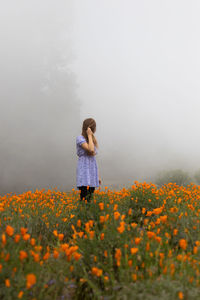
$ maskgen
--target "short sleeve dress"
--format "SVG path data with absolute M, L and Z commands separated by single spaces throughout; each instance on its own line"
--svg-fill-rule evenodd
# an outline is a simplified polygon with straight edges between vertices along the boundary
M 76 139 L 76 146 L 78 158 L 76 173 L 76 184 L 77 188 L 81 186 L 99 187 L 98 168 L 95 156 L 92 156 L 88 155 L 86 150 L 81 147 L 81 143 L 87 142 L 83 135 L 79 135 Z M 95 146 L 95 152 L 97 155 L 97 150 Z

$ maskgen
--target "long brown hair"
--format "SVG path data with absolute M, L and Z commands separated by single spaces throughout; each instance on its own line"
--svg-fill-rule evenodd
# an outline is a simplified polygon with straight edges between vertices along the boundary
M 96 137 L 95 138 L 94 134 L 96 130 L 96 123 L 94 119 L 92 118 L 88 118 L 83 121 L 82 130 L 82 134 L 85 138 L 87 142 L 89 142 L 87 133 L 87 129 L 89 126 L 92 131 L 93 133 L 92 137 L 93 141 L 93 142 L 97 149 L 98 147 L 98 143 Z

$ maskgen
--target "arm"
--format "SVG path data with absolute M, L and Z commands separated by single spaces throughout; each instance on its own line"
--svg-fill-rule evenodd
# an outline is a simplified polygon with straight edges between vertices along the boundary
M 87 147 L 89 147 L 89 151 L 92 152 L 94 152 L 94 145 L 92 137 L 92 135 L 89 135 L 88 138 L 89 142 L 89 146 Z
M 92 137 L 92 135 L 89 135 L 88 138 L 89 143 L 83 143 L 81 144 L 82 148 L 86 150 L 88 152 L 89 152 L 90 155 L 95 155 L 94 145 Z

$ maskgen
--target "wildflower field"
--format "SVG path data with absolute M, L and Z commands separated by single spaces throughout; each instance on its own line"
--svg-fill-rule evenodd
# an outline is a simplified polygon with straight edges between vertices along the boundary
M 200 186 L 192 184 L 185 187 L 170 183 L 158 188 L 152 183 L 140 183 L 136 181 L 129 189 L 124 188 L 119 191 L 112 191 L 107 188 L 103 191 L 96 190 L 90 203 L 79 200 L 79 191 L 73 189 L 68 193 L 52 190 L 29 191 L 19 195 L 8 194 L 0 198 L 0 299 L 21 299 L 44 300 L 53 299 L 57 300 L 72 299 L 158 299 L 200 299 Z

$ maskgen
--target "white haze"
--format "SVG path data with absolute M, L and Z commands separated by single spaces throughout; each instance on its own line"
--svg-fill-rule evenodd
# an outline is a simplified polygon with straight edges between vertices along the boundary
M 200 18 L 200 1 L 126 0 L 42 0 L 14 0 L 0 1 L 0 36 L 1 40 L 0 55 L 0 96 L 1 110 L 0 114 L 1 138 L 0 158 L 1 162 L 0 193 L 17 192 L 38 188 L 50 188 L 57 187 L 62 190 L 76 189 L 76 164 L 77 160 L 75 142 L 76 136 L 80 134 L 83 120 L 92 116 L 97 122 L 96 136 L 99 143 L 99 151 L 97 158 L 100 174 L 103 180 L 103 185 L 114 187 L 132 184 L 136 180 L 152 180 L 157 172 L 164 169 L 180 168 L 193 174 L 200 166 L 199 118 L 200 104 Z
M 200 109 L 200 38 L 200 17 L 200 1 L 173 1 L 149 0 L 141 1 L 104 1 L 75 1 L 74 8 L 75 15 L 74 24 L 74 44 L 76 45 L 77 59 L 74 66 L 80 83 L 79 94 L 83 103 L 81 114 L 83 119 L 91 115 L 96 118 L 98 126 L 98 135 L 101 147 L 100 165 L 104 176 L 115 182 L 116 176 L 119 182 L 133 182 L 133 179 L 150 179 L 158 170 L 180 168 L 192 173 L 200 167 L 200 143 L 198 138 L 200 125 L 199 113 Z M 117 174 L 114 168 L 117 164 Z

